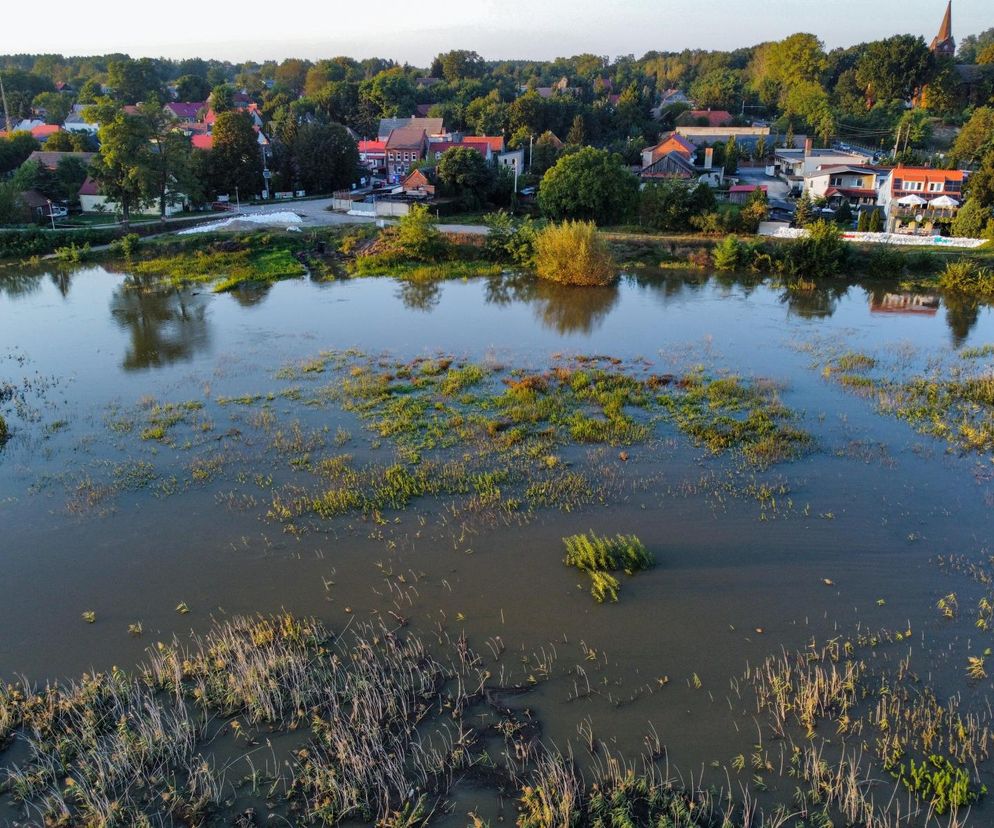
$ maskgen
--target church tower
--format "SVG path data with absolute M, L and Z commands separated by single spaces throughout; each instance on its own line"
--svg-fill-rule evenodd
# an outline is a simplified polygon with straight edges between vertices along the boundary
M 951 11 L 951 0 L 949 0 L 946 11 L 944 16 L 938 33 L 930 45 L 930 50 L 939 57 L 952 57 L 955 55 L 956 45 L 952 32 Z

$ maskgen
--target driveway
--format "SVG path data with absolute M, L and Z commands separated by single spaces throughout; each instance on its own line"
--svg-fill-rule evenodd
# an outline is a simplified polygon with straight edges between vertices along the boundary
M 740 179 L 742 184 L 753 185 L 765 185 L 767 189 L 767 195 L 769 199 L 786 200 L 789 189 L 788 183 L 781 178 L 777 177 L 767 176 L 763 168 L 749 168 L 739 168 L 735 176 Z
M 247 214 L 261 214 L 288 211 L 296 213 L 302 217 L 304 227 L 373 223 L 378 220 L 363 216 L 353 216 L 330 210 L 332 198 L 299 201 L 274 201 L 268 204 L 242 206 L 241 212 Z M 486 225 L 438 224 L 439 229 L 443 232 L 452 233 L 485 234 L 488 232 Z M 394 224 L 395 219 L 382 219 L 388 224 Z

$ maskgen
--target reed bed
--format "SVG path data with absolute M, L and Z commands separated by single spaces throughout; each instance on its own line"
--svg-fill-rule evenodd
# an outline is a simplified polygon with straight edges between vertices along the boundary
M 893 667 L 872 669 L 856 655 L 859 648 L 907 638 L 910 633 L 865 634 L 855 641 L 833 641 L 827 646 L 773 656 L 746 673 L 755 691 L 757 711 L 765 714 L 773 737 L 791 741 L 796 733 L 802 736 L 801 748 L 795 746 L 791 759 L 792 774 L 809 783 L 804 805 L 826 805 L 838 810 L 850 824 L 899 825 L 895 810 L 896 792 L 884 808 L 867 792 L 880 782 L 870 783 L 871 762 L 908 796 L 903 819 L 908 824 L 928 824 L 932 815 L 958 814 L 959 810 L 979 800 L 987 791 L 980 781 L 979 764 L 989 757 L 991 748 L 990 711 L 965 711 L 956 697 L 941 703 L 932 689 L 921 683 L 910 667 L 910 654 Z M 872 753 L 868 761 L 834 748 L 826 754 L 826 744 L 837 738 L 857 741 Z M 823 758 L 823 754 L 835 756 L 834 763 Z M 820 727 L 828 734 L 816 739 Z

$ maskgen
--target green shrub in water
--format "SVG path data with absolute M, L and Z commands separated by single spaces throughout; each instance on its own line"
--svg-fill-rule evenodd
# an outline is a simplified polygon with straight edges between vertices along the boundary
M 10 433 L 6 421 L 2 415 L 0 415 L 0 446 L 9 439 Z
M 592 532 L 570 536 L 563 539 L 566 549 L 565 563 L 589 574 L 591 578 L 591 593 L 599 603 L 606 600 L 617 601 L 619 581 L 609 573 L 622 570 L 630 575 L 653 566 L 653 557 L 637 536 L 618 534 L 614 538 L 602 537 Z

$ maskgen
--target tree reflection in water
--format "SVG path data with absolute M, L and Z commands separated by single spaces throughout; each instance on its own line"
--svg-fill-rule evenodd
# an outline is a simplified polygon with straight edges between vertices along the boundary
M 488 278 L 485 289 L 485 299 L 489 304 L 506 305 L 516 301 L 533 305 L 536 316 L 544 326 L 561 334 L 580 333 L 588 334 L 599 326 L 618 302 L 619 291 L 617 286 L 601 287 L 579 287 L 563 285 L 536 278 L 530 275 L 516 274 Z
M 156 282 L 146 283 L 129 276 L 114 292 L 110 306 L 111 315 L 120 328 L 128 330 L 130 343 L 121 366 L 128 371 L 148 369 L 190 359 L 195 353 L 208 347 L 210 339 L 206 311 L 207 302 L 205 297 Z
M 398 296 L 406 308 L 414 310 L 430 311 L 439 303 L 441 295 L 441 287 L 439 281 L 432 280 L 414 281 L 408 281 L 400 280 L 398 290 Z

